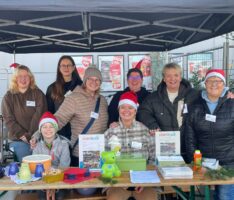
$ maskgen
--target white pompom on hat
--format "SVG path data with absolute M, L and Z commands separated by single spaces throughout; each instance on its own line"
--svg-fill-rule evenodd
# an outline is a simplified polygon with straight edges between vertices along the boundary
M 49 112 L 45 112 L 40 119 L 39 124 L 39 131 L 40 131 L 43 124 L 47 123 L 51 123 L 54 127 L 56 130 L 57 132 L 58 128 L 58 121 L 55 116 L 51 113 Z
M 133 106 L 137 111 L 138 106 L 139 106 L 137 98 L 137 95 L 133 92 L 129 92 L 131 91 L 127 92 L 126 92 L 121 95 L 120 98 L 119 102 L 118 107 L 124 104 L 127 104 Z
M 221 80 L 225 83 L 223 84 L 226 84 L 226 82 L 224 70 L 220 69 L 210 69 L 212 70 L 208 70 L 206 74 L 204 82 L 206 82 L 207 79 L 211 77 L 217 77 L 221 79 L 223 79 Z

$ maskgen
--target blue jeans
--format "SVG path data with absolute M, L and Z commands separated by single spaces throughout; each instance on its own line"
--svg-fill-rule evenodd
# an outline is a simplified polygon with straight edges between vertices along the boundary
M 13 141 L 9 144 L 10 148 L 13 148 L 14 152 L 14 153 L 16 156 L 18 162 L 22 162 L 22 158 L 28 155 L 31 155 L 32 153 L 30 146 L 30 145 L 22 141 Z
M 232 184 L 228 185 L 219 185 L 215 186 L 214 199 L 215 200 L 233 200 L 234 198 L 234 185 Z

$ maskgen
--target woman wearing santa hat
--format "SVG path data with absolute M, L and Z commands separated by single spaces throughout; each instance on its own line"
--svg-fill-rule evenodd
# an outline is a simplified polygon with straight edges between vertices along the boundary
M 210 158 L 214 158 L 218 160 L 221 166 L 234 167 L 234 105 L 234 100 L 226 97 L 228 89 L 229 88 L 225 87 L 226 82 L 225 78 L 224 71 L 220 69 L 212 69 L 207 72 L 205 79 L 205 88 L 202 92 L 197 102 L 190 108 L 188 118 L 186 122 L 185 131 L 186 151 L 188 159 L 191 162 L 193 159 L 194 150 L 199 149 L 204 157 Z M 234 199 L 234 185 L 221 185 L 215 187 L 214 200 L 228 200 Z
M 114 148 L 118 145 L 120 149 L 120 153 L 129 153 L 140 154 L 145 157 L 150 164 L 154 163 L 154 151 L 155 153 L 154 137 L 149 135 L 149 130 L 142 123 L 135 120 L 138 104 L 137 97 L 135 93 L 129 91 L 122 94 L 119 101 L 118 105 L 118 109 L 120 118 L 119 119 L 118 126 L 109 128 L 104 134 L 105 136 L 105 141 L 106 151 Z M 111 188 L 107 190 L 107 199 L 110 200 L 128 199 L 131 195 L 137 200 L 143 199 L 148 200 L 157 199 L 156 191 L 152 188 L 148 188 L 136 187 L 131 190 L 127 190 L 123 188 Z

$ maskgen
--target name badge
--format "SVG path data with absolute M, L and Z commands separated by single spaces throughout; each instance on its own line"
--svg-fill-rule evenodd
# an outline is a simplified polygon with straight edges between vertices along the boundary
M 90 116 L 91 118 L 98 119 L 99 118 L 99 114 L 95 112 L 92 111 Z
M 140 142 L 132 141 L 132 145 L 131 143 L 132 148 L 138 149 L 142 149 L 142 143 Z
M 187 104 L 184 104 L 183 109 L 183 114 L 189 113 L 188 112 Z
M 64 96 L 65 97 L 66 97 L 72 93 L 72 91 L 70 89 L 69 92 L 68 90 Z
M 36 106 L 35 101 L 26 101 L 26 106 L 31 107 L 35 107 Z
M 208 114 L 207 113 L 205 118 L 207 121 L 216 122 L 216 116 L 214 115 Z

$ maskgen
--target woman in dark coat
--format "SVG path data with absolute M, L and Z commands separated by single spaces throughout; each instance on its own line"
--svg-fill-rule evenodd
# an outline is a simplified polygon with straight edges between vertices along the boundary
M 214 158 L 218 160 L 221 166 L 234 167 L 234 100 L 227 97 L 227 93 L 228 89 L 225 85 L 224 71 L 219 69 L 214 69 L 208 71 L 206 75 L 205 82 L 206 90 L 202 91 L 200 97 L 194 105 L 192 106 L 187 119 L 185 127 L 186 151 L 188 159 L 191 162 L 193 158 L 194 151 L 197 149 L 201 150 L 203 157 L 210 158 Z M 234 199 L 234 185 L 220 185 L 215 187 L 215 191 L 214 200 L 229 200 Z

